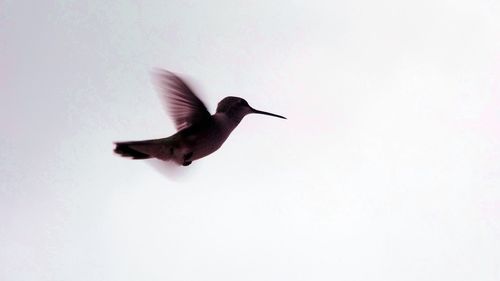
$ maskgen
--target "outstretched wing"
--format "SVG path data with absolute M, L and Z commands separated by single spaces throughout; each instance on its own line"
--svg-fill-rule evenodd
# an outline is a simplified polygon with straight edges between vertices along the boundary
M 175 123 L 177 130 L 181 130 L 193 124 L 210 117 L 210 114 L 203 103 L 182 79 L 173 73 L 165 70 L 158 69 L 154 71 L 154 77 L 162 99 L 169 114 Z

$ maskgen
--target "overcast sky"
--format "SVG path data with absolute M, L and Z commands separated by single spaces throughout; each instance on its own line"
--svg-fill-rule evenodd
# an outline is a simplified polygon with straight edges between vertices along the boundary
M 0 10 L 0 281 L 170 280 L 374 280 L 387 281 L 500 280 L 500 2 L 495 0 L 343 1 L 2 1 Z M 112 153 L 114 141 L 165 137 L 176 132 L 152 85 L 150 73 L 155 66 L 184 74 L 213 113 L 219 100 L 228 95 L 242 96 L 255 108 L 287 116 L 288 120 L 256 115 L 247 116 L 218 152 L 180 169 L 175 177 L 161 173 L 147 163 L 120 158 Z

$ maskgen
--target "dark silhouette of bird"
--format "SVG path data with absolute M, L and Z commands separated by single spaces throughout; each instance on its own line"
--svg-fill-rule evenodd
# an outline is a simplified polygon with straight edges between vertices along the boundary
M 176 126 L 178 132 L 169 137 L 156 139 L 137 141 L 116 142 L 114 152 L 124 157 L 129 157 L 133 159 L 144 159 L 155 158 L 165 161 L 173 161 L 179 165 L 188 166 L 195 160 L 202 158 L 218 150 L 244 117 L 251 113 L 267 115 L 287 119 L 282 116 L 254 109 L 243 98 L 230 96 L 226 97 L 219 102 L 215 114 L 211 115 L 206 108 L 204 104 L 184 81 L 174 73 L 164 70 L 157 70 L 155 75 L 160 93 L 163 97 L 169 114 Z

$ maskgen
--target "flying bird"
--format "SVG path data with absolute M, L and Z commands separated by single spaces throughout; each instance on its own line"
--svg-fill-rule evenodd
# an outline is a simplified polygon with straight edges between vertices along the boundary
M 172 72 L 164 70 L 157 70 L 155 76 L 157 85 L 168 112 L 175 124 L 177 132 L 171 136 L 165 138 L 137 141 L 116 142 L 114 152 L 124 157 L 129 157 L 133 159 L 144 159 L 155 158 L 165 161 L 173 161 L 179 165 L 188 166 L 194 161 L 204 157 L 218 150 L 244 117 L 248 114 L 255 113 L 286 119 L 285 117 L 275 114 L 254 109 L 243 98 L 230 96 L 226 97 L 219 102 L 215 114 L 211 115 L 206 108 L 204 104 L 181 78 Z

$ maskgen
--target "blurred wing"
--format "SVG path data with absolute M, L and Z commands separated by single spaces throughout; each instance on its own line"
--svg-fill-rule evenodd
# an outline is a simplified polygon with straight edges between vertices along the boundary
M 210 117 L 210 114 L 203 103 L 194 93 L 182 79 L 173 73 L 165 70 L 155 70 L 154 75 L 161 97 L 166 107 L 167 111 L 175 123 L 177 130 L 181 130 L 197 122 Z

